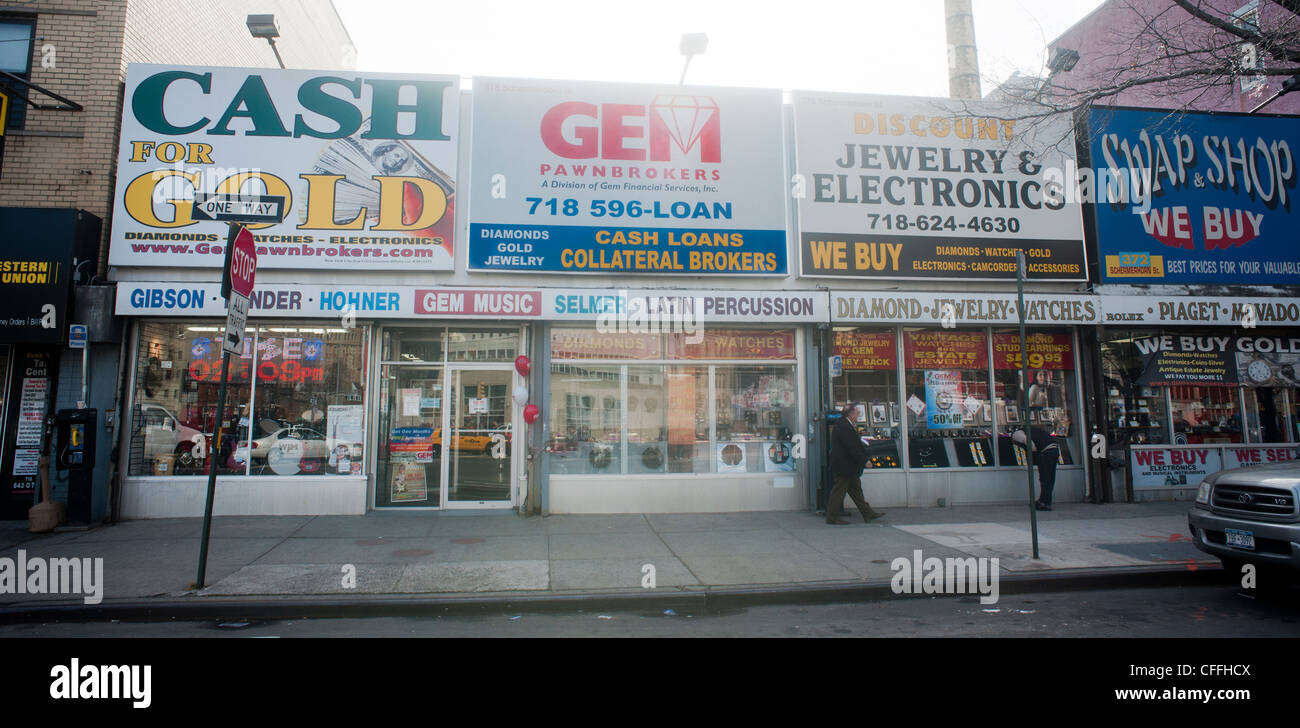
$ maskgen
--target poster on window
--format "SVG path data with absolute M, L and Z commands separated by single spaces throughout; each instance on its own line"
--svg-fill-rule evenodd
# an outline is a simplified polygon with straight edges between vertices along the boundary
M 717 448 L 717 473 L 743 473 L 747 472 L 746 453 L 746 443 L 718 443 Z
M 1134 339 L 1133 343 L 1141 357 L 1143 368 L 1135 383 L 1143 386 L 1154 386 L 1184 384 L 1236 387 L 1238 382 L 1238 366 L 1229 347 L 1232 337 L 1205 337 L 1158 335 Z
M 470 210 L 468 266 L 472 270 L 590 274 L 632 273 L 658 275 L 786 275 L 786 202 L 780 90 L 667 86 L 524 79 L 474 78 L 472 160 L 474 170 Z
M 1030 370 L 1074 370 L 1074 356 L 1071 336 L 1067 334 L 1045 333 L 1040 332 L 1026 334 L 1026 347 L 1029 353 L 1027 365 Z M 1019 334 L 993 334 L 994 369 L 1020 370 L 1022 366 L 1020 340 Z
M 1155 448 L 1151 449 L 1134 449 L 1131 453 L 1131 465 L 1134 488 L 1197 488 L 1202 480 L 1208 475 L 1224 468 L 1218 448 Z
M 950 370 L 927 370 L 924 374 L 926 401 L 926 420 L 928 429 L 956 429 L 962 427 L 962 409 L 960 393 L 961 387 L 961 372 Z
M 910 369 L 986 369 L 988 360 L 986 338 L 982 332 L 964 331 L 922 330 L 904 332 L 904 356 L 905 366 Z
M 833 354 L 842 357 L 843 369 L 847 371 L 864 370 L 895 370 L 897 366 L 896 355 L 897 350 L 895 333 L 891 331 L 879 332 L 862 332 L 838 331 L 834 333 Z
M 764 472 L 794 472 L 794 467 L 793 451 L 789 442 L 773 442 L 764 446 Z
M 262 217 L 250 226 L 256 241 L 260 269 L 390 270 L 452 270 L 461 89 L 457 76 L 130 64 L 126 77 L 109 256 L 111 266 L 219 268 L 224 263 L 225 225 L 213 218 L 220 206 L 241 195 L 259 198 L 249 210 Z
M 1249 446 L 1242 445 L 1238 446 L 1227 446 L 1223 448 L 1223 467 L 1227 469 L 1272 463 L 1285 462 L 1297 459 L 1300 454 L 1300 446 L 1293 445 Z
M 668 393 L 668 408 L 667 412 L 668 440 L 669 445 L 694 445 L 696 441 L 696 379 L 694 374 L 671 374 L 667 375 Z
M 331 449 L 329 463 L 336 473 L 348 475 L 352 474 L 354 445 L 358 454 L 364 441 L 363 405 L 328 405 L 326 426 L 327 442 Z
M 413 502 L 426 501 L 428 497 L 425 464 L 414 462 L 394 462 L 392 466 L 392 479 L 390 491 L 390 501 L 394 503 L 401 502 Z

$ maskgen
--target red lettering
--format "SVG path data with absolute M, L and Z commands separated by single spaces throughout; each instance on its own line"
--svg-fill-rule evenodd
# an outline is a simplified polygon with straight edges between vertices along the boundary
M 597 107 L 593 104 L 578 102 L 564 102 L 548 110 L 541 121 L 541 132 L 542 140 L 549 150 L 561 157 L 572 159 L 587 159 L 596 157 L 599 132 L 596 126 L 575 126 L 573 130 L 574 137 L 579 141 L 575 145 L 564 138 L 563 127 L 565 121 L 574 116 L 584 116 L 595 120 L 598 116 Z

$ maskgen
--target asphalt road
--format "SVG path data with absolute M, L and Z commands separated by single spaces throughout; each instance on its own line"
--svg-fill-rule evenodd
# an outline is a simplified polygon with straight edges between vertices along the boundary
M 1300 586 L 1279 594 L 1252 594 L 1230 586 L 1199 586 L 1008 595 L 995 604 L 983 605 L 974 597 L 903 598 L 852 604 L 764 605 L 718 612 L 581 611 L 360 619 L 304 619 L 261 622 L 123 622 L 0 624 L 0 638 L 21 637 L 312 637 L 998 637 L 1112 637 L 1117 638 L 1300 637 Z

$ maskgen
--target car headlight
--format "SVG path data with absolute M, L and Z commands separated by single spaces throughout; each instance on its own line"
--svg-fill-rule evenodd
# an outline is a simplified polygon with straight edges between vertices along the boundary
M 1199 486 L 1196 497 L 1196 503 L 1203 504 L 1208 504 L 1210 500 L 1211 489 L 1212 487 L 1210 481 L 1202 481 Z

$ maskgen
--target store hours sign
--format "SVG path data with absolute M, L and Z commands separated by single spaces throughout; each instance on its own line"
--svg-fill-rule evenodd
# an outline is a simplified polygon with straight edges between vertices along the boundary
M 469 260 L 470 269 L 523 272 L 768 275 L 787 273 L 785 232 L 786 218 L 780 91 L 764 90 L 475 78 L 474 93 Z

